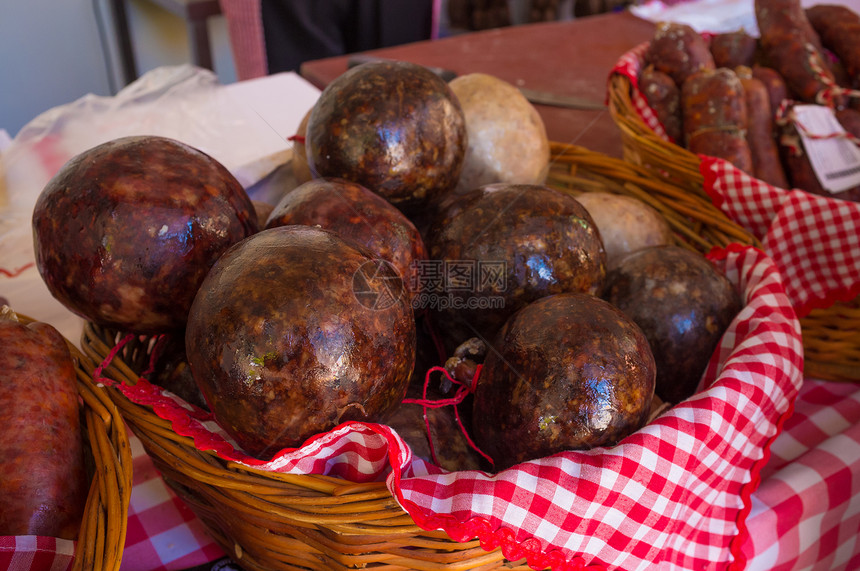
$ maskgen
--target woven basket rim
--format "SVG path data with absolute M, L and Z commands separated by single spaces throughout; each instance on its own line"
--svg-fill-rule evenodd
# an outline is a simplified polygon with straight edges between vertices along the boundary
M 114 387 L 106 387 L 108 394 L 170 487 L 198 516 L 215 542 L 248 569 L 270 570 L 272 565 L 285 565 L 277 568 L 290 569 L 305 557 L 311 568 L 320 569 L 317 551 L 328 555 L 326 566 L 337 560 L 346 569 L 374 564 L 384 569 L 471 569 L 481 565 L 496 568 L 505 560 L 500 548 L 486 552 L 477 540 L 460 543 L 451 540 L 442 530 L 422 530 L 399 505 L 383 482 L 356 483 L 338 477 L 315 474 L 288 474 L 265 471 L 219 458 L 215 451 L 199 451 L 190 438 L 178 435 L 167 420 L 160 418 L 149 406 L 134 403 Z M 119 334 L 86 322 L 81 342 L 92 375 L 97 363 L 102 363 Z M 113 358 L 102 374 L 115 380 L 132 384 L 138 379 L 132 367 L 126 363 L 124 353 L 141 359 L 149 340 L 135 339 Z M 229 509 L 233 520 L 227 524 L 230 529 L 241 530 L 242 540 L 267 549 L 264 557 L 251 553 L 223 531 L 224 516 L 212 507 L 213 502 Z M 305 544 L 276 532 L 303 533 Z M 528 571 L 526 564 L 515 564 L 505 569 Z M 384 547 L 384 554 L 373 551 Z

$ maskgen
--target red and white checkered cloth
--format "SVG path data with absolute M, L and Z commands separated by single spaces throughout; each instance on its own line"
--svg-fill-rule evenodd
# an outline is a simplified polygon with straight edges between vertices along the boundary
M 852 383 L 837 383 L 806 379 L 795 403 L 795 413 L 786 420 L 782 434 L 775 440 L 770 450 L 771 458 L 760 473 L 762 483 L 752 497 L 751 511 L 747 519 L 749 536 L 742 549 L 749 562 L 748 571 L 783 571 L 799 569 L 827 571 L 852 571 L 860 568 L 860 386 Z
M 385 479 L 392 494 L 421 528 L 442 529 L 458 542 L 478 537 L 488 550 L 500 546 L 508 559 L 526 558 L 536 568 L 581 569 L 584 564 L 602 568 L 640 569 L 660 562 L 666 569 L 741 568 L 745 557 L 740 545 L 746 540 L 745 519 L 768 447 L 789 412 L 802 380 L 802 349 L 799 326 L 772 261 L 758 249 L 735 247 L 713 253 L 712 258 L 743 293 L 746 304 L 723 337 L 704 376 L 704 389 L 612 448 L 568 452 L 523 464 L 494 475 L 477 472 L 442 473 L 413 458 L 410 450 L 393 430 L 380 424 L 349 423 L 315 438 L 300 449 L 285 450 L 268 463 L 255 460 L 236 450 L 211 421 L 188 413 L 187 409 L 147 382 L 117 387 L 132 400 L 152 406 L 159 415 L 171 421 L 177 433 L 193 437 L 199 448 L 215 450 L 223 457 L 265 469 L 299 473 L 322 473 L 359 481 Z
M 0 536 L 0 568 L 9 571 L 66 571 L 72 568 L 75 550 L 75 541 L 39 536 Z
M 759 472 L 760 483 L 749 499 L 751 510 L 746 519 L 747 537 L 738 543 L 748 571 L 785 571 L 797 569 L 828 571 L 852 571 L 860 568 L 860 385 L 806 379 L 795 402 L 793 414 L 786 419 L 782 432 L 771 444 L 769 459 Z M 186 528 L 200 529 L 199 521 L 187 519 L 187 509 L 155 473 L 150 460 L 135 446 L 135 483 L 129 513 L 129 533 L 121 571 L 174 571 L 216 560 L 223 555 L 214 541 Z M 146 466 L 147 476 L 142 476 L 141 466 Z M 146 529 L 159 529 L 157 534 Z
M 773 258 L 782 273 L 786 290 L 799 316 L 803 317 L 812 309 L 829 307 L 836 301 L 854 300 L 860 292 L 860 204 L 853 202 L 816 195 L 800 190 L 785 190 L 773 187 L 743 172 L 724 160 L 702 156 L 700 170 L 705 179 L 705 188 L 715 204 L 738 223 L 760 238 L 765 249 Z

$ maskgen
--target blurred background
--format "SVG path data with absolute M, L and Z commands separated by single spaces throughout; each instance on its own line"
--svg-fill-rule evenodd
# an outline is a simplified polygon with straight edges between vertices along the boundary
M 11 138 L 28 122 L 42 112 L 90 93 L 97 95 L 113 95 L 137 76 L 159 66 L 193 63 L 213 69 L 221 83 L 235 83 L 237 75 L 227 24 L 218 0 L 20 0 L 0 0 L 0 76 L 0 126 Z M 607 0 L 439 0 L 438 34 L 443 36 L 508 25 L 577 17 L 577 13 L 601 11 Z

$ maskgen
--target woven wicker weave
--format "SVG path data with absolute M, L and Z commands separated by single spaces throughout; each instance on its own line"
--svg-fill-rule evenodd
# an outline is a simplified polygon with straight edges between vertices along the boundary
M 621 133 L 624 159 L 634 164 L 644 167 L 655 176 L 662 176 L 673 184 L 707 200 L 707 194 L 704 189 L 704 179 L 699 170 L 700 161 L 697 156 L 684 148 L 661 139 L 645 123 L 636 112 L 631 99 L 632 86 L 628 78 L 621 74 L 613 74 L 609 82 L 609 102 L 610 112 Z M 806 375 L 827 380 L 856 382 L 860 381 L 860 300 L 855 299 L 847 302 L 837 302 L 831 307 L 814 310 L 800 320 L 803 336 Z
M 547 181 L 549 186 L 572 193 L 594 191 L 612 192 L 632 196 L 641 200 L 658 210 L 667 221 L 674 232 L 677 244 L 705 253 L 717 246 L 724 247 L 731 243 L 761 246 L 757 239 L 730 219 L 721 211 L 714 207 L 707 195 L 691 193 L 666 179 L 655 175 L 650 169 L 629 162 L 595 153 L 581 147 L 552 142 L 551 146 L 552 162 Z
M 94 472 L 85 507 L 84 516 L 77 541 L 73 571 L 110 571 L 119 569 L 126 537 L 128 508 L 132 487 L 132 457 L 126 428 L 118 409 L 107 395 L 107 390 L 92 383 L 92 364 L 73 343 L 66 341 L 75 363 L 78 391 L 83 401 L 85 437 L 94 465 Z M 18 314 L 18 319 L 25 324 L 33 322 L 32 318 Z
M 168 422 L 155 415 L 151 408 L 133 403 L 116 390 L 111 390 L 111 397 L 166 481 L 203 522 L 213 539 L 245 569 L 258 571 L 313 569 L 322 571 L 367 568 L 389 571 L 410 569 L 425 570 L 518 569 L 524 571 L 529 567 L 506 562 L 499 549 L 488 553 L 476 542 L 455 543 L 442 532 L 421 530 L 396 502 L 382 482 L 358 484 L 337 478 L 317 475 L 291 475 L 260 471 L 220 459 L 213 454 L 197 450 L 190 439 L 176 434 Z M 124 346 L 102 374 L 114 380 L 134 384 L 147 360 L 150 346 L 146 339 L 137 339 Z M 88 324 L 82 338 L 82 346 L 93 362 L 103 362 L 120 335 Z
M 476 541 L 457 543 L 440 531 L 423 531 L 396 502 L 383 483 L 357 484 L 336 478 L 316 475 L 287 475 L 258 471 L 197 450 L 189 438 L 177 435 L 150 407 L 132 403 L 119 390 L 109 389 L 109 394 L 167 482 L 200 518 L 213 538 L 243 567 L 250 570 L 329 570 L 367 568 L 385 570 L 454 570 L 529 569 L 523 562 L 507 562 L 499 549 L 487 553 Z M 568 192 L 608 191 L 638 196 L 662 212 L 676 233 L 678 243 L 702 252 L 733 242 L 754 243 L 754 238 L 733 223 L 707 201 L 655 177 L 643 168 L 578 147 L 553 144 L 553 165 L 547 184 Z M 118 381 L 135 384 L 139 373 L 148 365 L 151 340 L 141 337 L 123 346 L 101 374 Z M 92 375 L 95 363 L 102 363 L 124 334 L 87 324 L 81 342 Z

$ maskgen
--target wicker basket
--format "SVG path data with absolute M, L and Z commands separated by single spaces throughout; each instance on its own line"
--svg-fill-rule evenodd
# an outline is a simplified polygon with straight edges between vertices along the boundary
M 126 537 L 128 508 L 132 487 L 132 456 L 126 428 L 120 412 L 108 396 L 106 388 L 96 386 L 92 381 L 91 372 L 94 364 L 73 344 L 67 340 L 67 344 L 75 363 L 78 391 L 83 401 L 84 413 L 84 440 L 90 452 L 94 467 L 93 477 L 85 506 L 84 516 L 77 541 L 73 571 L 107 571 L 119 569 Z M 34 319 L 18 314 L 18 319 L 24 323 L 32 323 Z
M 253 571 L 313 569 L 322 571 L 368 568 L 390 571 L 409 569 L 428 569 L 471 570 L 510 569 L 529 570 L 527 566 L 506 562 L 499 549 L 488 553 L 477 542 L 458 543 L 453 541 L 442 531 L 423 531 L 397 503 L 382 482 L 359 484 L 323 475 L 292 475 L 261 471 L 221 459 L 211 453 L 198 451 L 190 438 L 177 435 L 167 421 L 157 416 L 150 407 L 136 404 L 116 390 L 110 390 L 111 397 L 168 484 L 202 521 L 212 538 L 243 568 Z M 123 346 L 101 374 L 118 381 L 134 384 L 149 359 L 151 339 L 139 338 Z M 87 324 L 82 337 L 82 346 L 93 362 L 103 362 L 122 334 Z
M 552 162 L 547 181 L 548 186 L 573 193 L 595 191 L 611 192 L 632 196 L 659 210 L 674 232 L 676 244 L 704 253 L 717 246 L 724 247 L 731 243 L 762 247 L 757 239 L 730 219 L 721 211 L 714 207 L 707 195 L 690 193 L 666 179 L 655 176 L 651 170 L 633 163 L 595 153 L 581 147 L 552 142 L 551 147 Z
M 250 570 L 314 569 L 323 570 L 367 568 L 386 570 L 417 569 L 422 570 L 529 569 L 524 562 L 507 562 L 499 549 L 485 552 L 477 540 L 461 543 L 453 541 L 442 531 L 423 531 L 398 504 L 383 483 L 358 484 L 332 477 L 316 475 L 288 475 L 255 470 L 198 450 L 190 438 L 175 434 L 168 421 L 157 416 L 150 407 L 134 403 L 116 389 L 109 389 L 109 394 L 167 482 L 204 523 L 212 537 L 242 566 Z M 551 186 L 571 192 L 605 190 L 639 196 L 662 212 L 676 232 L 678 243 L 702 252 L 731 243 L 755 244 L 755 239 L 728 219 L 708 201 L 651 176 L 645 169 L 577 147 L 553 144 L 554 163 L 548 181 Z M 137 337 L 121 347 L 101 374 L 118 381 L 133 384 L 148 364 L 153 340 Z M 125 334 L 87 324 L 81 342 L 90 374 L 94 373 L 94 364 L 104 362 Z
M 703 177 L 699 170 L 700 160 L 697 155 L 680 146 L 667 142 L 654 133 L 639 116 L 634 107 L 631 94 L 633 88 L 628 77 L 614 72 L 608 83 L 610 113 L 621 132 L 624 159 L 634 164 L 643 167 L 692 194 L 708 200 Z M 845 302 L 838 302 L 828 308 L 816 309 L 800 320 L 803 334 L 805 365 L 804 371 L 806 375 L 826 380 L 860 382 L 860 299 Z

